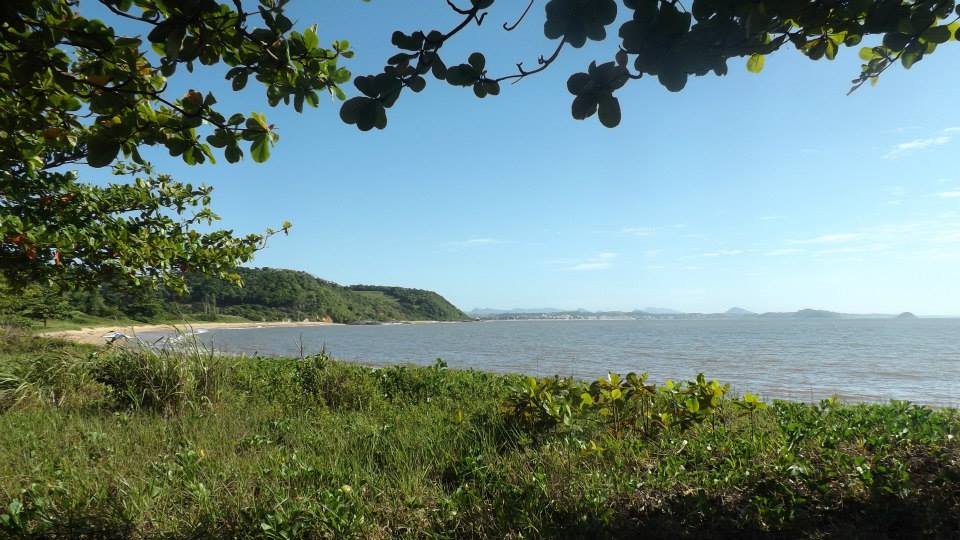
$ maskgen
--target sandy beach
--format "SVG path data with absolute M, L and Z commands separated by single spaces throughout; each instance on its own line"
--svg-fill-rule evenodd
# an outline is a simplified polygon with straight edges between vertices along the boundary
M 105 326 L 87 327 L 76 330 L 72 330 L 45 332 L 41 334 L 46 337 L 63 339 L 85 344 L 102 345 L 106 342 L 104 335 L 110 332 L 116 331 L 132 337 L 145 333 L 166 332 L 181 332 L 188 333 L 195 330 L 202 329 L 245 328 L 270 327 L 299 327 L 332 326 L 338 323 L 320 322 L 198 322 L 196 323 L 161 324 L 150 324 L 127 326 Z

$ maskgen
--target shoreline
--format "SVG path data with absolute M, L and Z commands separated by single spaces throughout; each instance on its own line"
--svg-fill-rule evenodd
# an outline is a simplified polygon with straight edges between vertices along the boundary
M 78 343 L 93 345 L 104 345 L 106 341 L 103 334 L 114 331 L 122 333 L 134 338 L 139 334 L 161 332 L 180 332 L 187 333 L 197 330 L 230 329 L 237 329 L 267 327 L 301 327 L 342 326 L 342 323 L 322 322 L 286 322 L 282 321 L 266 322 L 254 322 L 207 322 L 150 324 L 102 326 L 85 327 L 75 330 L 68 330 L 40 332 L 36 335 L 48 338 L 61 339 Z
M 173 323 L 139 324 L 134 325 L 126 324 L 89 326 L 73 330 L 58 330 L 39 332 L 35 335 L 47 338 L 68 340 L 72 342 L 90 345 L 106 345 L 106 340 L 103 335 L 110 332 L 119 332 L 135 339 L 139 334 L 160 332 L 165 333 L 190 333 L 197 330 L 223 330 L 263 328 L 271 327 L 280 328 L 343 326 L 375 326 L 425 324 L 442 324 L 466 322 L 469 321 L 444 321 L 424 320 L 422 321 L 396 321 L 382 322 L 340 323 L 317 321 L 306 322 L 286 321 L 257 322 L 251 321 L 227 322 L 195 322 L 191 323 L 183 322 Z

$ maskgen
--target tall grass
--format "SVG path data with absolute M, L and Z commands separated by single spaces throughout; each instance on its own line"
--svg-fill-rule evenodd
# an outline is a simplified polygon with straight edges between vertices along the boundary
M 194 341 L 186 346 L 174 348 L 157 348 L 144 346 L 116 347 L 105 353 L 96 356 L 92 364 L 92 373 L 96 380 L 111 389 L 113 398 L 118 406 L 159 411 L 176 410 L 189 403 L 216 401 L 219 397 L 230 370 L 232 359 L 217 356 L 215 352 Z

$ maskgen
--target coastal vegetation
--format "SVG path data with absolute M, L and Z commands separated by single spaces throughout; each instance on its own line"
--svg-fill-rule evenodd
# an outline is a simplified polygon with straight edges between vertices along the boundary
M 182 351 L 83 347 L 7 331 L 0 341 L 0 535 L 12 538 L 664 538 L 957 538 L 960 524 L 960 413 L 904 403 L 870 404 L 763 402 L 752 395 L 733 396 L 726 385 L 701 377 L 655 385 L 640 374 L 611 374 L 591 383 L 558 377 L 540 379 L 447 369 L 441 360 L 431 367 L 392 366 L 377 369 L 335 361 L 323 353 L 294 359 L 236 358 L 215 355 L 197 346 Z
M 180 293 L 173 290 L 102 285 L 98 287 L 59 292 L 54 288 L 34 285 L 16 290 L 0 287 L 0 317 L 8 323 L 32 324 L 53 321 L 73 321 L 86 324 L 116 320 L 149 322 L 194 320 L 321 321 L 352 323 L 368 321 L 467 320 L 467 316 L 437 293 L 418 289 L 364 285 L 342 286 L 332 282 L 316 278 L 305 272 L 266 268 L 239 268 L 234 271 L 242 279 L 243 287 L 229 280 L 198 274 L 185 275 L 188 293 Z

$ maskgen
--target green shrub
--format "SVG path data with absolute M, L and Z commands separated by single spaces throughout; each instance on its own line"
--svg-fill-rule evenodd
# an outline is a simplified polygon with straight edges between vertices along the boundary
M 318 401 L 332 409 L 365 410 L 382 401 L 382 396 L 372 369 L 352 364 L 337 362 L 329 358 L 325 351 L 297 361 L 294 380 L 302 396 L 309 399 Z
M 382 368 L 377 371 L 378 383 L 382 392 L 387 399 L 400 403 L 419 403 L 450 396 L 454 389 L 454 383 L 446 364 L 443 360 L 438 358 L 432 366 L 428 367 L 391 366 Z
M 203 401 L 216 401 L 227 376 L 228 360 L 216 357 L 214 353 L 196 346 L 184 349 L 150 348 L 144 346 L 131 348 L 115 348 L 96 357 L 93 367 L 93 372 L 96 380 L 109 387 L 118 405 L 131 408 L 157 410 L 177 409 L 188 403 L 197 403 Z
M 516 425 L 522 429 L 534 432 L 543 432 L 561 425 L 570 426 L 573 421 L 573 416 L 584 387 L 572 378 L 556 376 L 552 378 L 537 379 L 533 377 L 525 377 L 519 385 L 514 386 L 511 394 L 503 403 L 502 408 L 509 422 Z

